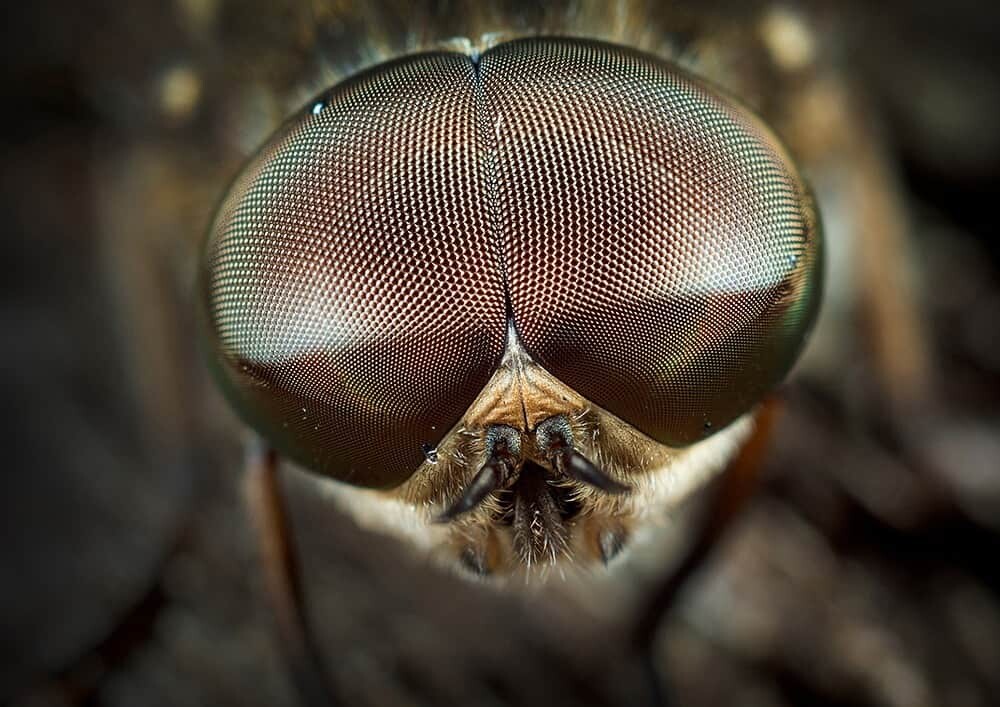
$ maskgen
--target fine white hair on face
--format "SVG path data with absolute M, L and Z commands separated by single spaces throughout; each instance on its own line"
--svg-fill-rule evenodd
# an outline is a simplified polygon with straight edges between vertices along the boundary
M 666 467 L 654 471 L 637 480 L 638 492 L 643 496 L 644 504 L 639 515 L 645 520 L 651 520 L 656 517 L 665 517 L 667 513 L 724 468 L 735 456 L 752 432 L 754 424 L 752 414 L 746 414 L 726 428 L 705 440 L 689 447 Z

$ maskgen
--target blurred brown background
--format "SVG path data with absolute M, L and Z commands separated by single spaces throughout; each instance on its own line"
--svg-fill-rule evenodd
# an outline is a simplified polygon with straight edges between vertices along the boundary
M 335 2 L 255 3 L 197 0 L 155 3 L 63 2 L 7 5 L 2 30 L 4 105 L 0 194 L 4 219 L 0 312 L 3 422 L 11 443 L 0 515 L 0 702 L 13 705 L 277 705 L 297 703 L 264 603 L 249 524 L 239 498 L 240 429 L 208 380 L 194 338 L 192 298 L 198 243 L 229 180 L 258 143 L 330 76 L 372 61 L 369 46 L 392 45 L 442 22 L 459 28 L 467 6 L 442 3 L 420 10 L 385 1 L 374 9 Z M 994 236 L 1000 169 L 999 8 L 988 3 L 890 3 L 872 9 L 866 3 L 789 5 L 795 12 L 821 17 L 835 60 L 869 98 L 888 159 L 898 173 L 912 226 L 910 242 L 933 367 L 930 403 L 917 410 L 885 412 L 870 361 L 864 355 L 844 361 L 836 376 L 800 379 L 783 390 L 784 410 L 766 459 L 763 485 L 718 552 L 667 618 L 655 658 L 674 704 L 989 705 L 1000 692 L 1000 244 Z M 348 704 L 618 704 L 648 699 L 646 677 L 610 620 L 464 583 L 431 569 L 390 540 L 367 536 L 322 502 L 308 478 L 287 474 L 311 607 L 335 692 Z M 541 9 L 500 3 L 502 13 L 529 27 Z M 720 15 L 753 12 L 742 6 L 711 6 Z

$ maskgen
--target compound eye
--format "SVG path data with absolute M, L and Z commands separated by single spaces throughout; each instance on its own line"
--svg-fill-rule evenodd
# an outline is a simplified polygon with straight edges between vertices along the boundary
M 564 383 L 657 440 L 675 446 L 693 443 L 747 411 L 786 373 L 801 346 L 818 304 L 820 233 L 811 197 L 787 154 L 770 130 L 746 109 L 671 65 L 614 45 L 543 38 L 500 45 L 482 56 L 481 75 L 486 107 L 496 116 L 495 211 L 504 217 L 501 237 L 514 321 L 526 350 Z
M 476 59 L 452 53 L 414 55 L 375 68 L 340 85 L 292 120 L 256 156 L 231 188 L 210 233 L 203 260 L 202 319 L 219 379 L 240 413 L 285 454 L 318 472 L 359 485 L 389 487 L 407 480 L 480 394 L 499 364 L 511 325 L 530 354 L 563 382 L 657 440 L 676 446 L 693 442 L 745 412 L 786 372 L 799 348 L 818 303 L 819 234 L 811 199 L 777 139 L 751 113 L 670 65 L 620 47 L 576 40 L 537 39 L 500 44 Z
M 502 276 L 488 230 L 483 164 L 478 153 L 474 67 L 467 56 L 429 53 L 382 65 L 344 83 L 294 117 L 254 158 L 230 190 L 211 231 L 204 256 L 202 303 L 207 336 L 221 384 L 239 412 L 282 452 L 315 471 L 359 485 L 388 488 L 404 481 L 425 461 L 424 451 L 434 446 L 456 424 L 488 380 L 501 356 L 506 326 Z

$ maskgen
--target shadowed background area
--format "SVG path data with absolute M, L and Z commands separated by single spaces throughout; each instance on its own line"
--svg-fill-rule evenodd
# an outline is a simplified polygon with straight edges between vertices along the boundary
M 437 22 L 459 30 L 466 7 L 444 3 L 420 12 L 390 1 L 357 8 L 337 2 L 236 3 L 219 0 L 181 0 L 158 3 L 44 3 L 6 7 L 1 47 L 5 102 L 0 198 L 4 217 L 0 311 L 3 420 L 11 442 L 0 509 L 0 703 L 15 705 L 281 705 L 297 702 L 266 607 L 249 520 L 240 499 L 241 430 L 209 379 L 194 338 L 193 286 L 200 240 L 225 189 L 240 165 L 287 113 L 336 75 L 379 58 L 370 51 Z M 655 659 L 677 704 L 988 705 L 1000 689 L 1000 570 L 995 560 L 1000 521 L 1000 246 L 993 235 L 1000 159 L 1000 74 L 994 58 L 1000 12 L 974 3 L 914 5 L 895 1 L 872 11 L 864 3 L 788 5 L 833 27 L 837 61 L 870 101 L 888 160 L 897 170 L 911 223 L 912 258 L 934 373 L 928 405 L 903 411 L 881 402 L 862 327 L 857 352 L 828 376 L 801 376 L 782 390 L 782 412 L 764 460 L 763 481 L 746 510 L 664 623 Z M 647 699 L 646 677 L 611 617 L 583 615 L 571 605 L 497 593 L 437 572 L 393 541 L 368 535 L 338 514 L 302 473 L 285 474 L 303 560 L 309 608 L 336 692 L 349 704 L 617 704 Z M 752 16 L 744 6 L 684 10 L 710 28 L 716 16 Z M 515 26 L 532 27 L 539 9 L 500 3 Z

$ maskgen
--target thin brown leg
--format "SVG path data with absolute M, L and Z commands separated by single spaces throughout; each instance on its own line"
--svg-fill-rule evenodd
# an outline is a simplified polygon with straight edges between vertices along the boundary
M 276 452 L 260 440 L 255 440 L 248 445 L 245 466 L 244 492 L 249 512 L 255 527 L 264 576 L 265 590 L 274 615 L 281 649 L 296 687 L 305 705 L 312 707 L 338 704 L 327 680 L 305 615 L 302 589 L 293 540 L 278 476 L 278 460 Z
M 916 295 L 908 279 L 909 251 L 912 247 L 897 185 L 885 164 L 869 144 L 858 161 L 851 199 L 864 234 L 859 238 L 860 300 L 862 320 L 874 357 L 884 394 L 896 409 L 907 410 L 913 405 L 925 403 L 932 383 L 928 336 L 924 330 Z
M 906 409 L 925 400 L 933 385 L 931 351 L 918 297 L 910 280 L 912 242 L 902 189 L 886 150 L 884 137 L 877 128 L 879 118 L 855 88 L 841 78 L 821 71 L 786 95 L 776 121 L 794 152 L 818 178 L 815 185 L 834 184 L 820 200 L 823 220 L 847 225 L 827 234 L 830 253 L 838 244 L 845 254 L 841 259 L 827 259 L 827 308 L 832 304 L 835 311 L 845 305 L 862 329 L 864 340 L 870 351 L 881 395 L 896 409 Z M 854 283 L 851 291 L 841 291 L 837 283 Z

